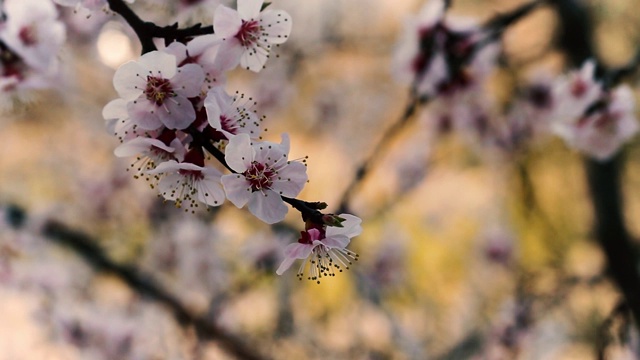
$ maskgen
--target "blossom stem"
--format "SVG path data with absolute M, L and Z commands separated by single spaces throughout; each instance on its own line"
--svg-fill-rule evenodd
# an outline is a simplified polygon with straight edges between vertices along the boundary
M 213 26 L 207 26 L 203 27 L 200 23 L 184 29 L 179 29 L 177 23 L 169 26 L 161 27 L 151 22 L 144 21 L 122 0 L 108 0 L 109 8 L 116 13 L 120 14 L 134 31 L 141 42 L 142 48 L 142 54 L 153 51 L 157 49 L 153 41 L 154 38 L 163 38 L 168 43 L 177 40 L 185 39 L 190 37 L 214 33 Z

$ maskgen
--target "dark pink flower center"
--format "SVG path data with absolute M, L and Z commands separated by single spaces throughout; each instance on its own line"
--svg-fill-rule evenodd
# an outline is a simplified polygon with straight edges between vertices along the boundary
M 37 44 L 38 40 L 36 34 L 36 32 L 35 27 L 31 26 L 25 26 L 20 29 L 18 36 L 22 43 L 26 46 L 32 46 L 36 44 Z
M 266 188 L 267 189 L 271 187 L 273 183 L 273 179 L 277 173 L 273 169 L 263 164 L 253 161 L 250 166 L 243 174 L 250 184 L 253 191 L 258 191 Z
M 588 84 L 584 81 L 582 79 L 578 79 L 572 84 L 571 89 L 571 93 L 574 97 L 579 98 L 585 95 L 588 89 Z
M 237 135 L 239 126 L 237 122 L 232 118 L 226 116 L 226 115 L 222 114 L 220 117 L 221 128 L 226 131 L 232 134 Z
M 321 228 L 323 227 L 317 228 L 314 227 L 309 229 L 305 231 L 300 232 L 301 236 L 298 240 L 299 243 L 304 244 L 310 245 L 313 244 L 313 241 L 318 240 L 322 240 L 326 238 L 326 234 L 324 229 Z
M 150 76 L 147 76 L 147 85 L 144 91 L 144 93 L 147 99 L 155 103 L 156 105 L 161 106 L 164 102 L 167 97 L 171 97 L 175 96 L 175 94 L 169 81 L 169 80 L 162 78 Z
M 259 38 L 260 34 L 260 27 L 258 21 L 254 20 L 248 21 L 242 20 L 241 26 L 238 32 L 235 36 L 240 42 L 245 47 L 249 46 L 256 42 Z

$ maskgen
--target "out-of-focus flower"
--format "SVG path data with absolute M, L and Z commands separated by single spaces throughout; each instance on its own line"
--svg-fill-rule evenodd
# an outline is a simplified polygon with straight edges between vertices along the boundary
M 299 194 L 307 180 L 306 165 L 299 161 L 288 161 L 289 145 L 289 139 L 287 134 L 283 134 L 281 144 L 268 142 L 252 143 L 248 134 L 239 134 L 230 139 L 225 151 L 225 158 L 228 165 L 237 173 L 222 176 L 222 182 L 228 199 L 239 208 L 247 204 L 250 212 L 269 225 L 283 220 L 288 210 L 287 206 L 283 202 L 281 196 L 294 197 Z
M 158 129 L 163 125 L 170 129 L 185 129 L 195 120 L 196 114 L 193 105 L 188 98 L 198 96 L 204 80 L 204 74 L 202 68 L 195 64 L 187 64 L 178 68 L 175 56 L 161 51 L 153 51 L 143 55 L 138 61 L 131 61 L 124 64 L 114 74 L 113 84 L 120 97 L 127 101 L 128 114 L 133 122 L 143 129 L 152 130 Z
M 557 123 L 555 128 L 560 136 L 572 147 L 598 160 L 603 161 L 612 157 L 624 143 L 631 139 L 640 129 L 635 114 L 635 103 L 633 91 L 627 85 L 622 85 L 603 96 L 599 104 L 585 115 L 578 118 L 571 122 L 566 121 Z
M 341 272 L 349 267 L 359 256 L 353 251 L 346 249 L 352 238 L 361 234 L 362 230 L 360 218 L 349 214 L 340 214 L 339 217 L 345 219 L 342 223 L 342 227 L 327 226 L 314 224 L 307 224 L 307 229 L 301 232 L 301 236 L 296 243 L 289 244 L 285 249 L 285 258 L 275 273 L 282 275 L 293 263 L 297 259 L 304 259 L 297 273 L 298 278 L 302 281 L 307 263 L 310 262 L 310 267 L 308 279 L 320 283 L 321 277 L 335 276 L 335 271 Z
M 267 61 L 272 45 L 283 44 L 287 39 L 291 31 L 292 23 L 291 16 L 283 10 L 269 10 L 261 11 L 263 4 L 263 0 L 237 0 L 237 11 L 223 5 L 217 7 L 214 14 L 213 24 L 216 37 L 223 40 L 222 51 L 235 57 L 235 61 L 245 68 L 258 73 Z
M 596 65 L 594 61 L 586 61 L 579 71 L 573 71 L 563 78 L 559 79 L 553 90 L 553 97 L 556 99 L 557 107 L 551 119 L 558 124 L 565 122 L 571 123 L 576 119 L 585 115 L 586 110 L 597 101 L 602 95 L 602 87 L 595 77 L 595 73 Z M 556 132 L 561 131 L 561 127 L 555 129 Z
M 56 3 L 61 6 L 68 7 L 73 7 L 76 11 L 80 11 L 84 14 L 85 12 L 87 15 L 94 11 L 99 10 L 104 10 L 108 9 L 108 0 L 52 0 Z M 135 0 L 124 0 L 128 3 L 134 3 Z

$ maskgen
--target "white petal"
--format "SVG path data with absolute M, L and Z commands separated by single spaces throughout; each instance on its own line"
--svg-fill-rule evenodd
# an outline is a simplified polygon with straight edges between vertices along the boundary
M 143 129 L 148 130 L 154 130 L 159 128 L 163 125 L 157 113 L 158 107 L 153 103 L 144 98 L 141 98 L 136 101 L 128 103 L 127 108 L 131 121 Z
M 174 97 L 166 99 L 161 107 L 159 107 L 157 113 L 159 118 L 166 127 L 170 129 L 185 129 L 195 120 L 196 116 L 195 110 L 191 102 L 185 97 L 179 95 Z
M 325 239 L 321 240 L 321 243 L 330 248 L 335 248 L 344 249 L 349 244 L 350 240 L 350 238 L 346 236 L 342 235 L 334 235 L 332 236 L 327 236 Z
M 243 175 L 235 174 L 229 174 L 221 177 L 221 181 L 225 191 L 227 199 L 233 203 L 236 207 L 241 208 L 246 205 L 250 198 L 252 193 L 250 185 Z
M 278 170 L 278 174 L 271 188 L 282 195 L 289 197 L 294 197 L 298 195 L 306 183 L 308 177 L 306 173 L 307 166 L 299 162 L 292 162 Z
M 134 100 L 140 96 L 146 87 L 146 77 L 144 68 L 134 61 L 129 61 L 118 68 L 114 74 L 113 83 L 115 89 L 120 97 L 128 101 Z
M 222 187 L 220 180 L 215 178 L 205 177 L 206 178 L 198 182 L 198 200 L 208 205 L 213 206 L 219 206 L 223 204 L 226 198 L 225 193 Z
M 114 119 L 124 119 L 129 117 L 127 110 L 127 101 L 119 98 L 120 99 L 115 99 L 111 101 L 105 105 L 102 111 L 102 115 L 105 120 Z
M 161 178 L 161 179 L 158 183 L 158 191 L 165 199 L 170 200 L 176 200 L 180 196 L 180 192 L 173 190 L 177 190 L 176 185 L 182 182 L 183 176 L 177 173 L 172 173 Z
M 169 153 L 173 153 L 174 149 L 165 145 L 162 141 L 155 139 L 150 138 L 138 137 L 124 143 L 119 146 L 114 150 L 114 154 L 118 157 L 124 157 L 133 156 L 144 153 L 148 151 L 153 147 L 161 149 Z
M 273 224 L 282 221 L 286 216 L 288 209 L 278 194 L 270 190 L 266 190 L 263 192 L 258 191 L 253 192 L 249 200 L 248 208 L 250 212 L 261 220 L 268 224 Z
M 188 64 L 178 69 L 176 75 L 171 78 L 171 83 L 174 90 L 177 94 L 187 97 L 193 97 L 198 96 L 205 78 L 204 72 L 201 66 L 196 64 Z
M 310 256 L 312 251 L 315 246 L 310 244 L 303 244 L 296 242 L 297 243 L 292 243 L 286 246 L 284 250 L 285 257 L 297 259 L 305 259 Z
M 235 171 L 241 173 L 248 169 L 255 156 L 255 151 L 251 144 L 250 137 L 246 134 L 239 134 L 239 135 L 232 137 L 225 149 L 225 159 L 228 165 Z
M 268 58 L 268 51 L 264 50 L 260 48 L 254 47 L 249 50 L 245 50 L 242 54 L 240 58 L 240 66 L 251 71 L 256 72 L 260 72 L 263 68 Z
M 342 223 L 343 227 L 327 226 L 326 231 L 326 237 L 343 236 L 350 238 L 360 235 L 362 231 L 361 223 L 362 221 L 361 219 L 353 215 L 349 214 L 341 214 L 338 215 L 346 220 Z
M 177 63 L 175 55 L 160 51 L 153 51 L 143 55 L 139 60 L 140 65 L 148 71 L 145 75 L 151 75 L 156 76 L 161 75 L 163 78 L 168 79 L 172 78 L 175 74 L 177 69 Z
M 221 129 L 220 117 L 224 108 L 226 103 L 223 100 L 222 95 L 225 91 L 220 86 L 213 88 L 209 90 L 205 99 L 204 104 L 206 110 L 208 121 L 211 127 L 215 129 Z
M 292 18 L 288 13 L 282 10 L 266 10 L 261 15 L 260 22 L 263 27 L 266 34 L 267 41 L 272 44 L 280 44 L 285 42 L 288 38 L 291 32 L 292 24 Z
M 276 271 L 277 276 L 278 275 L 282 275 L 286 270 L 288 270 L 296 259 L 287 257 L 288 258 L 285 258 Z
M 213 24 L 214 28 L 214 32 L 217 38 L 224 39 L 228 39 L 234 37 L 238 32 L 242 24 L 242 20 L 238 12 L 228 7 L 223 5 L 219 5 L 216 9 L 214 15 Z
M 261 7 L 262 9 L 263 0 L 237 0 L 237 10 L 240 15 L 242 19 L 247 20 L 257 19 L 260 13 Z

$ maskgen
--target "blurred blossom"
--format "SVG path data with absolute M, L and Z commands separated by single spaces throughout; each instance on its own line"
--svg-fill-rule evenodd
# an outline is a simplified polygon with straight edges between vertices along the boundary
M 583 114 L 576 118 L 554 122 L 553 130 L 566 141 L 569 146 L 598 160 L 605 161 L 617 153 L 621 147 L 633 137 L 639 130 L 638 121 L 635 116 L 635 99 L 632 89 L 626 85 L 622 85 L 603 94 Z

